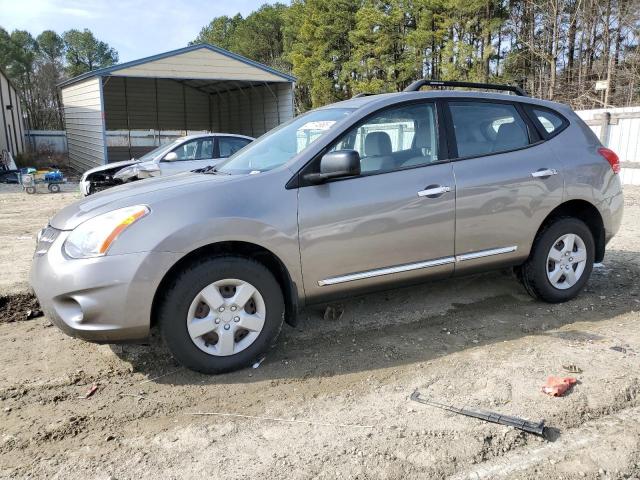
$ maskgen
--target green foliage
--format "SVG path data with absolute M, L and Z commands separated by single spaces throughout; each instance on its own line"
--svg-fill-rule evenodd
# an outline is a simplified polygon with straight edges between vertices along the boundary
M 377 92 L 400 91 L 422 74 L 421 56 L 416 54 L 417 50 L 409 44 L 409 36 L 415 29 L 416 20 L 413 2 L 405 0 L 367 0 L 356 14 L 356 27 L 349 35 L 352 51 L 350 66 L 353 72 L 354 92 Z
M 236 50 L 234 34 L 237 27 L 243 20 L 242 15 L 238 14 L 233 17 L 223 16 L 214 18 L 208 25 L 202 28 L 199 34 L 194 41 L 190 42 L 190 45 L 201 43 L 207 43 L 215 45 L 228 50 Z
M 44 30 L 36 39 L 41 55 L 48 61 L 52 63 L 59 62 L 63 54 L 65 46 L 63 39 L 55 32 L 51 30 Z
M 298 5 L 298 12 L 302 17 L 295 38 L 291 44 L 289 53 L 287 57 L 293 66 L 293 72 L 301 84 L 305 85 L 305 96 L 300 98 L 301 108 L 315 107 L 346 98 L 352 95 L 350 72 L 347 67 L 351 56 L 351 46 L 348 33 L 354 29 L 356 21 L 355 17 L 360 3 L 358 0 L 308 0 Z
M 272 5 L 266 4 L 245 18 L 239 14 L 233 17 L 223 16 L 214 18 L 209 24 L 202 29 L 197 38 L 189 44 L 210 43 L 250 58 L 267 65 L 286 70 L 290 70 L 290 66 L 284 59 L 284 50 L 283 45 L 285 12 L 288 7 L 280 2 Z
M 106 43 L 97 39 L 90 30 L 86 29 L 82 31 L 72 29 L 63 34 L 63 39 L 65 47 L 66 67 L 66 73 L 72 77 L 99 68 L 108 67 L 118 62 L 118 53 Z
M 16 30 L 9 33 L 0 26 L 0 66 L 20 91 L 24 111 L 27 115 L 27 127 L 35 129 L 62 129 L 62 114 L 56 85 L 67 75 L 74 76 L 93 69 L 111 65 L 118 61 L 117 53 L 104 42 L 97 40 L 89 30 L 70 30 L 61 36 L 51 30 L 44 30 L 35 39 L 28 31 Z
M 541 97 L 573 102 L 575 106 L 594 107 L 602 103 L 592 92 L 596 80 L 611 77 L 616 90 L 608 102 L 631 105 L 639 95 L 637 86 L 640 82 L 639 30 L 640 6 L 629 0 L 586 1 L 570 0 L 293 0 L 289 6 L 264 6 L 244 19 L 240 16 L 216 18 L 204 29 L 199 38 L 284 70 L 291 70 L 298 79 L 296 90 L 297 107 L 301 111 L 345 98 L 360 92 L 374 93 L 398 91 L 417 78 L 503 83 L 523 82 L 530 93 Z
M 283 58 L 284 51 L 283 44 L 284 13 L 287 8 L 284 4 L 278 3 L 273 5 L 264 5 L 241 22 L 234 33 L 235 50 L 242 55 L 273 67 L 290 70 L 290 67 Z

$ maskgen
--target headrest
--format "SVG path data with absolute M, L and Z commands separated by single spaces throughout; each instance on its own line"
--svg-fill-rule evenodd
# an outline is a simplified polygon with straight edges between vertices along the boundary
M 518 123 L 514 122 L 504 123 L 499 126 L 494 143 L 493 151 L 500 151 L 518 148 L 528 144 L 528 138 L 526 133 Z
M 415 133 L 415 138 L 414 147 L 420 149 L 427 149 L 431 148 L 431 134 L 430 125 L 427 123 L 422 123 L 417 126 Z
M 389 135 L 385 132 L 371 132 L 365 136 L 365 143 L 364 150 L 365 156 L 383 156 L 390 155 L 392 151 L 391 141 Z

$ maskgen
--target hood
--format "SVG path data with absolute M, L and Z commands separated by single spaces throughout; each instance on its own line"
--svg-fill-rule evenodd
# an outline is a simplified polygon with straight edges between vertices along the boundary
M 121 161 L 117 162 L 113 162 L 97 167 L 91 169 L 86 171 L 83 175 L 85 178 L 89 175 L 94 173 L 112 169 L 117 168 L 123 168 L 140 162 L 140 160 L 131 159 L 129 160 Z
M 144 204 L 153 207 L 154 202 L 174 194 L 175 189 L 180 189 L 183 194 L 185 189 L 196 188 L 209 188 L 213 184 L 240 179 L 243 176 L 231 175 L 224 175 L 202 174 L 187 172 L 180 174 L 164 177 L 157 177 L 125 184 L 102 191 L 70 205 L 63 209 L 51 219 L 50 224 L 54 228 L 62 230 L 71 230 L 81 223 L 93 217 L 106 212 L 131 205 Z

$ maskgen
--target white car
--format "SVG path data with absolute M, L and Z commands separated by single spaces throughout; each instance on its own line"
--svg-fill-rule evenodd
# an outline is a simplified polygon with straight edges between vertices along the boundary
M 86 171 L 82 176 L 80 182 L 80 190 L 83 196 L 87 196 L 102 190 L 124 183 L 161 175 L 165 176 L 215 165 L 238 151 L 253 141 L 253 137 L 231 134 L 216 133 L 191 135 L 179 138 L 170 143 L 159 146 L 138 159 L 110 163 Z

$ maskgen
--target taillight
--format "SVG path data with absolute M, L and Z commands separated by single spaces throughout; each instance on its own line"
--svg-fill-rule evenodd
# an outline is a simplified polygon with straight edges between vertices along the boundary
M 615 152 L 610 149 L 603 147 L 598 148 L 598 153 L 607 160 L 611 167 L 613 172 L 617 175 L 620 171 L 620 163 L 619 158 Z

